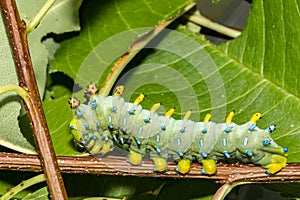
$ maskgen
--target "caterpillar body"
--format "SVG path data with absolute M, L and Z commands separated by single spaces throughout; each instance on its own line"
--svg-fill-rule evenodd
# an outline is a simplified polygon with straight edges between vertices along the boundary
M 265 173 L 273 174 L 281 170 L 286 165 L 288 148 L 277 145 L 272 139 L 270 135 L 275 129 L 275 125 L 271 125 L 264 130 L 260 129 L 256 125 L 257 120 L 261 117 L 261 113 L 254 114 L 250 121 L 242 125 L 238 125 L 232 122 L 234 112 L 230 112 L 224 123 L 215 123 L 210 121 L 211 116 L 207 114 L 203 122 L 196 122 L 189 120 L 190 112 L 189 110 L 182 120 L 175 120 L 171 116 L 175 109 L 170 110 L 163 116 L 159 116 L 156 112 L 160 105 L 155 103 L 150 110 L 146 110 L 141 107 L 140 103 L 144 98 L 143 93 L 132 103 L 126 102 L 120 97 L 123 88 L 120 87 L 115 91 L 113 96 L 103 96 L 97 93 L 98 90 L 95 84 L 91 84 L 87 87 L 86 94 L 88 97 L 86 104 L 81 104 L 79 100 L 74 97 L 70 99 L 70 105 L 74 112 L 74 116 L 70 124 L 70 128 L 76 143 L 83 147 L 93 155 L 99 154 L 103 155 L 112 150 L 114 144 L 129 151 L 129 162 L 134 165 L 141 164 L 143 155 L 149 153 L 154 163 L 154 171 L 161 172 L 167 171 L 168 169 L 166 160 L 171 157 L 179 163 L 175 171 L 184 174 L 189 172 L 191 162 L 196 161 L 203 164 L 202 174 L 214 175 L 217 170 L 215 163 L 220 160 L 235 160 L 260 165 L 267 169 Z

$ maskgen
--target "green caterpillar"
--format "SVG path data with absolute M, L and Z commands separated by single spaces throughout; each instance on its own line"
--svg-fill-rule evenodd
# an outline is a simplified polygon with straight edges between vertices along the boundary
M 189 119 L 190 111 L 184 116 L 183 120 L 176 120 L 171 117 L 175 109 L 169 110 L 164 116 L 160 116 L 155 112 L 161 104 L 155 104 L 150 110 L 146 110 L 141 107 L 140 103 L 144 98 L 143 93 L 132 103 L 124 102 L 124 99 L 120 97 L 123 91 L 123 87 L 118 87 L 113 96 L 103 96 L 98 94 L 98 90 L 95 84 L 91 84 L 87 87 L 86 94 L 88 96 L 86 104 L 81 104 L 79 100 L 75 98 L 71 98 L 69 103 L 75 114 L 70 124 L 71 131 L 77 144 L 78 144 L 94 155 L 98 154 L 103 155 L 112 150 L 113 146 L 116 145 L 129 151 L 129 162 L 134 165 L 141 164 L 143 155 L 149 153 L 154 163 L 154 171 L 161 172 L 167 171 L 168 169 L 166 160 L 171 157 L 178 162 L 177 172 L 184 174 L 189 173 L 191 161 L 196 161 L 203 164 L 202 174 L 214 175 L 217 170 L 215 163 L 220 160 L 237 160 L 248 163 L 253 163 L 261 166 L 267 169 L 265 173 L 273 174 L 281 170 L 286 165 L 288 148 L 277 146 L 269 134 L 275 130 L 275 125 L 271 125 L 265 130 L 259 129 L 256 125 L 257 120 L 261 117 L 261 113 L 254 114 L 250 121 L 242 125 L 238 125 L 232 122 L 234 112 L 230 112 L 226 119 L 225 123 L 215 123 L 210 121 L 211 115 L 207 115 L 203 122 L 194 122 Z

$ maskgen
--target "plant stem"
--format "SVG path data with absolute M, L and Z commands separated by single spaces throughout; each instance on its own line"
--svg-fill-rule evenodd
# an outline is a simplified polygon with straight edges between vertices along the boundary
M 16 4 L 14 0 L 1 0 L 0 5 L 3 19 L 11 48 L 14 61 L 19 81 L 22 86 L 27 90 L 29 97 L 28 103 L 24 105 L 30 121 L 30 122 L 39 154 L 40 161 L 46 177 L 48 186 L 52 199 L 62 200 L 63 199 L 67 199 L 67 195 L 61 174 L 59 170 L 56 158 L 49 131 L 42 106 L 41 100 L 37 86 L 33 69 L 27 41 L 26 26 L 25 22 L 21 20 Z
M 4 93 L 11 92 L 15 92 L 24 100 L 27 105 L 29 101 L 29 96 L 27 91 L 21 87 L 17 85 L 13 84 L 9 84 L 11 85 L 7 85 L 0 87 L 0 95 Z
M 167 26 L 176 19 L 189 10 L 193 8 L 196 4 L 196 2 L 191 2 L 186 6 L 182 12 L 174 17 L 171 18 L 164 21 L 159 24 L 153 29 L 144 35 L 146 36 L 138 40 L 133 43 L 127 53 L 126 53 L 118 59 L 111 71 L 112 71 L 107 77 L 105 82 L 100 91 L 100 94 L 107 96 L 111 90 L 113 85 L 114 85 L 118 77 L 126 66 L 135 56 L 144 47 L 156 36 L 161 32 L 163 31 L 166 26 Z
M 35 16 L 30 22 L 26 29 L 27 33 L 29 33 L 39 24 L 42 19 L 47 13 L 52 6 L 54 4 L 56 0 L 47 0 L 47 1 Z
M 15 195 L 21 191 L 35 184 L 46 181 L 45 175 L 44 174 L 40 174 L 38 175 L 33 177 L 27 180 L 23 181 L 19 184 L 16 186 L 12 188 L 0 198 L 0 200 L 5 200 L 10 199 Z
M 57 160 L 60 170 L 65 173 L 94 174 L 103 175 L 149 177 L 172 178 L 196 179 L 206 179 L 215 180 L 220 183 L 232 183 L 241 181 L 245 181 L 253 183 L 281 183 L 300 182 L 300 163 L 288 163 L 280 172 L 273 175 L 267 175 L 262 167 L 251 164 L 244 164 L 240 163 L 234 164 L 217 164 L 218 172 L 216 175 L 212 176 L 202 175 L 201 172 L 202 166 L 196 163 L 192 163 L 190 171 L 188 174 L 183 176 L 178 174 L 175 169 L 178 165 L 174 162 L 168 162 L 169 171 L 164 173 L 153 173 L 153 164 L 151 160 L 143 160 L 142 166 L 133 166 L 126 162 L 128 158 L 119 156 L 108 156 L 98 159 L 91 156 L 74 156 L 70 157 L 66 156 L 58 156 Z M 37 156 L 33 155 L 29 155 L 0 152 L 0 170 L 28 171 L 35 172 L 41 172 L 42 170 L 41 163 Z
M 238 37 L 241 33 L 241 32 L 230 28 L 220 24 L 214 22 L 203 16 L 198 12 L 194 13 L 196 14 L 190 15 L 184 15 L 185 18 L 194 23 L 208 28 L 215 31 L 227 36 L 234 38 Z
M 214 195 L 212 200 L 223 200 L 230 192 L 233 188 L 239 185 L 248 184 L 252 183 L 251 182 L 241 181 L 240 182 L 228 183 L 225 184 L 220 187 Z

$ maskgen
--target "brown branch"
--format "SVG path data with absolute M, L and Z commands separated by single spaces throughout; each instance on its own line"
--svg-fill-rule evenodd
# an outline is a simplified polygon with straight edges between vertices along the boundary
M 14 0 L 1 0 L 0 3 L 3 19 L 10 44 L 19 80 L 21 86 L 27 89 L 29 97 L 29 103 L 25 105 L 33 130 L 43 170 L 47 179 L 48 187 L 53 199 L 67 199 L 67 194 L 63 182 L 61 174 L 58 167 L 48 128 L 45 118 L 35 78 L 27 42 L 26 27 L 25 22 L 21 20 Z
M 175 172 L 176 163 L 170 161 L 168 164 L 170 171 L 163 173 L 155 173 L 152 171 L 154 166 L 150 160 L 144 160 L 141 166 L 133 166 L 126 162 L 127 157 L 109 156 L 97 159 L 91 156 L 74 157 L 58 156 L 57 158 L 59 167 L 62 172 L 67 173 L 94 174 L 128 176 L 148 177 L 183 178 L 193 178 L 210 179 L 215 180 L 219 183 L 231 183 L 239 181 L 245 181 L 253 183 L 265 183 L 288 182 L 300 182 L 300 163 L 290 163 L 278 173 L 274 175 L 267 175 L 264 169 L 259 166 L 255 166 L 251 164 L 223 164 L 221 163 L 217 164 L 218 172 L 216 175 L 210 176 L 202 175 L 201 172 L 202 165 L 193 162 L 190 171 L 187 175 L 180 175 Z M 6 153 L 0 153 L 0 169 L 3 170 L 28 171 L 38 172 L 42 171 L 41 164 L 37 156 L 20 154 Z

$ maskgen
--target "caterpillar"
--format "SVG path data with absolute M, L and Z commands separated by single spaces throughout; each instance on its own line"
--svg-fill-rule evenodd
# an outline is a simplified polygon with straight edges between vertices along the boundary
M 247 123 L 239 125 L 232 122 L 234 112 L 230 112 L 224 123 L 215 123 L 210 121 L 211 115 L 207 114 L 202 122 L 196 122 L 189 120 L 192 111 L 187 112 L 182 120 L 176 120 L 171 117 L 174 111 L 173 108 L 166 112 L 164 117 L 155 113 L 161 104 L 154 104 L 150 110 L 143 109 L 140 104 L 144 98 L 144 94 L 140 94 L 133 103 L 125 102 L 121 95 L 123 91 L 124 87 L 117 87 L 112 96 L 103 96 L 98 93 L 98 88 L 94 83 L 87 86 L 85 94 L 87 99 L 86 103 L 82 103 L 75 97 L 70 98 L 69 104 L 74 111 L 74 115 L 69 125 L 74 139 L 77 144 L 87 150 L 91 155 L 104 155 L 113 149 L 114 145 L 118 146 L 129 151 L 129 162 L 133 165 L 140 165 L 143 157 L 147 152 L 153 161 L 154 167 L 153 171 L 158 172 L 164 172 L 168 170 L 167 159 L 171 157 L 178 163 L 176 170 L 178 173 L 185 174 L 189 172 L 191 161 L 197 161 L 203 165 L 201 174 L 214 175 L 217 171 L 216 162 L 223 160 L 236 160 L 247 163 L 252 163 L 266 168 L 266 174 L 274 174 L 284 168 L 287 162 L 288 148 L 277 145 L 272 139 L 270 135 L 275 129 L 275 125 L 270 125 L 264 130 L 257 127 L 256 123 L 261 117 L 261 113 L 255 113 Z

